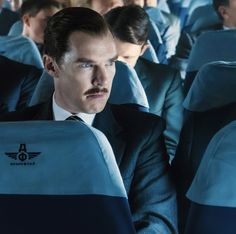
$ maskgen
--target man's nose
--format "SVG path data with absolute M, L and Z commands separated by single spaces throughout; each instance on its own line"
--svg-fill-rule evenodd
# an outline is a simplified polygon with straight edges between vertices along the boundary
M 106 86 L 110 77 L 109 78 L 110 74 L 109 71 L 105 68 L 107 67 L 98 67 L 95 71 L 93 82 L 94 85 L 97 86 Z

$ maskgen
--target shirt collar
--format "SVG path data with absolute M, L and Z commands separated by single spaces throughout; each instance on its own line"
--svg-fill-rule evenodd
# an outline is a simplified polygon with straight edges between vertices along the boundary
M 62 121 L 66 119 L 67 119 L 70 115 L 71 117 L 72 113 L 71 113 L 67 111 L 62 108 L 56 103 L 54 95 L 53 96 L 53 104 L 52 109 L 53 107 L 53 112 L 54 120 L 58 121 Z M 77 113 L 79 114 L 74 114 L 72 115 L 75 115 L 81 118 L 86 124 L 91 125 L 92 125 L 95 117 L 95 114 Z
M 236 29 L 233 27 L 231 28 L 224 25 L 223 24 L 223 29 L 225 30 Z

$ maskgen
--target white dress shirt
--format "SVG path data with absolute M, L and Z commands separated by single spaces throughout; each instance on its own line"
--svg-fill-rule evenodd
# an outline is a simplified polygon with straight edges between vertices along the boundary
M 52 109 L 53 107 L 53 112 L 54 120 L 58 121 L 62 121 L 65 120 L 72 115 L 75 115 L 82 119 L 86 124 L 91 125 L 92 125 L 93 122 L 95 117 L 95 114 L 78 113 L 78 114 L 71 113 L 67 111 L 62 108 L 56 103 L 54 95 L 53 96 L 53 104 Z

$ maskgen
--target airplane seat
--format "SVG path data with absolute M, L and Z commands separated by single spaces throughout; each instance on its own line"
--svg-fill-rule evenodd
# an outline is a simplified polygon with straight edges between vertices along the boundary
M 172 162 L 172 167 L 174 175 L 176 179 L 176 184 L 179 209 L 179 222 L 181 233 L 183 233 L 190 205 L 185 195 L 195 175 L 207 146 L 214 135 L 218 131 L 236 118 L 236 93 L 235 95 L 236 83 L 235 76 L 236 66 L 236 62 L 214 62 L 206 65 L 202 67 L 194 80 L 186 98 L 183 103 L 184 108 L 187 113 L 185 117 L 183 127 L 180 135 L 180 139 L 175 156 Z
M 23 64 L 32 65 L 40 69 L 43 69 L 44 67 L 41 56 L 37 47 L 33 41 L 28 38 L 24 37 L 20 35 L 21 36 L 1 36 L 0 39 L 0 55 L 2 55 L 8 58 L 16 61 Z
M 156 54 L 154 49 L 153 46 L 152 46 L 150 41 L 149 40 L 147 41 L 148 47 L 145 51 L 141 57 L 155 63 L 159 63 L 159 61 Z
M 236 227 L 235 221 L 236 215 L 236 183 L 235 179 L 236 173 L 236 148 L 235 144 L 236 130 L 236 121 L 233 121 L 227 125 L 214 135 L 207 148 L 191 185 L 187 193 L 187 196 L 190 201 L 190 206 L 185 233 L 186 234 L 207 234 L 211 233 L 218 234 L 231 234 L 235 233 Z
M 16 22 L 11 26 L 11 27 L 8 33 L 9 36 L 20 36 L 22 33 L 23 29 L 23 25 L 21 20 L 20 20 Z
M 56 233 L 60 234 L 71 233 L 85 233 L 89 234 L 100 233 L 108 234 L 135 233 L 132 221 L 126 193 L 112 149 L 105 136 L 99 131 L 81 121 L 21 121 L 17 122 L 1 122 L 0 127 L 2 134 L 0 142 L 1 161 L 0 166 L 1 177 L 0 182 L 0 233 L 11 234 L 15 233 L 26 234 Z
M 220 23 L 220 20 L 217 14 L 212 5 L 213 4 L 207 4 L 209 5 L 205 5 L 197 7 L 191 14 L 188 19 L 186 26 L 191 25 L 192 25 L 192 29 L 190 30 L 195 31 L 200 30 L 200 28 L 206 28 L 211 25 L 218 24 Z
M 236 46 L 235 42 L 236 38 L 236 30 L 217 30 L 213 31 L 209 31 L 201 34 L 196 41 L 191 51 L 187 67 L 187 71 L 184 83 L 185 94 L 189 90 L 197 72 L 203 65 L 212 62 L 217 61 L 221 61 L 232 62 L 236 60 Z

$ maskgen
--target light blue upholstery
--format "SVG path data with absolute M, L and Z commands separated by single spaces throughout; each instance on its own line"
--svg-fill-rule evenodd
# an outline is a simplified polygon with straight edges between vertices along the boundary
M 1 233 L 91 233 L 128 233 L 134 233 L 126 193 L 111 147 L 103 133 L 87 125 L 81 121 L 28 121 L 24 122 L 8 122 L 0 123 L 0 127 L 2 134 L 0 146 L 0 201 Z M 16 216 L 13 226 L 11 216 Z
M 220 23 L 220 20 L 217 14 L 212 5 L 213 4 L 211 4 L 202 6 L 196 8 L 189 17 L 186 25 L 193 25 L 192 31 L 195 31 L 200 30 L 196 27 L 199 27 L 200 29 L 200 24 L 201 24 L 201 28 L 206 28 L 209 26 L 207 25 L 212 25 L 218 23 Z
M 8 35 L 11 36 L 20 36 L 22 34 L 23 28 L 22 21 L 18 21 L 14 23 L 10 29 Z
M 32 41 L 28 38 L 21 36 L 1 36 L 0 39 L 0 54 L 10 59 L 24 64 L 36 66 L 38 68 L 42 69 L 43 67 L 43 63 L 38 49 L 34 42 Z
M 144 90 L 140 81 L 137 76 L 135 70 L 126 64 L 125 64 L 117 60 L 116 65 L 116 73 L 113 82 L 111 94 L 109 100 L 110 103 L 115 104 L 136 104 L 144 107 L 148 109 L 149 107 L 147 98 Z M 41 103 L 47 100 L 52 96 L 54 89 L 54 85 L 52 77 L 48 73 L 44 72 L 36 88 L 31 100 L 30 104 L 31 106 L 36 104 Z
M 209 144 L 207 148 L 197 172 L 192 183 L 192 184 L 187 193 L 187 196 L 190 200 L 200 204 L 207 205 L 219 206 L 228 207 L 236 207 L 236 146 L 235 142 L 236 134 L 236 121 L 233 121 L 220 130 L 212 139 Z
M 191 51 L 187 68 L 187 71 L 196 71 L 200 69 L 200 67 L 207 63 L 215 61 L 227 61 L 231 62 L 236 61 L 236 30 L 217 30 L 213 31 L 209 31 L 201 34 L 198 38 Z
M 188 10 L 188 14 L 191 15 L 193 11 L 197 8 L 201 6 L 212 4 L 212 0 L 189 0 Z
M 153 20 L 150 20 L 149 27 L 149 31 L 148 38 L 154 49 L 159 62 L 162 63 L 167 63 L 167 51 L 166 47 L 163 42 L 160 32 L 157 26 Z
M 148 47 L 145 51 L 143 55 L 141 57 L 146 59 L 150 61 L 155 63 L 159 63 L 159 61 L 156 54 L 154 49 L 149 40 L 148 41 Z
M 195 111 L 199 112 L 208 110 L 226 105 L 231 103 L 236 102 L 236 97 L 235 93 L 236 87 L 236 81 L 235 77 L 236 71 L 236 62 L 213 62 L 203 66 L 199 71 L 193 82 L 188 94 L 185 99 L 183 104 L 184 108 L 191 111 Z

